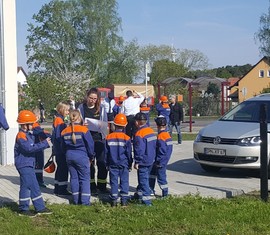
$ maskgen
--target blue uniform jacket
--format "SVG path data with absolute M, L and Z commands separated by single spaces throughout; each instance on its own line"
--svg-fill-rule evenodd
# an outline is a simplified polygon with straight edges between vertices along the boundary
M 40 151 L 44 149 L 49 147 L 47 140 L 43 140 L 42 142 L 38 143 L 35 144 L 33 134 L 20 130 L 17 135 L 16 138 L 14 150 L 15 161 L 15 165 L 17 169 L 19 169 L 25 167 L 35 167 L 35 154 Z
M 0 107 L 0 128 L 4 128 L 2 129 L 7 130 L 9 129 L 9 126 L 6 119 L 5 115 L 5 111 L 3 107 L 2 106 L 1 104 Z
M 106 137 L 105 160 L 105 162 L 107 166 L 120 166 L 124 167 L 131 168 L 132 164 L 133 161 L 131 151 L 132 153 L 131 146 L 131 142 L 130 137 L 120 130 L 116 130 L 116 131 L 110 134 Z
M 147 119 L 147 125 L 150 126 L 150 107 L 148 106 L 144 107 L 140 107 L 140 112 L 144 113 L 146 115 Z
M 156 109 L 159 117 L 160 115 L 164 116 L 166 119 L 168 125 L 169 123 L 170 119 L 169 121 L 170 111 L 171 111 L 169 105 L 167 106 L 164 105 L 164 106 L 160 103 L 156 105 Z
M 94 142 L 91 134 L 87 127 L 79 124 L 75 124 L 74 127 L 74 132 L 76 139 L 76 144 L 73 144 L 72 139 L 72 130 L 71 126 L 66 127 L 61 133 L 62 139 L 62 146 L 63 150 L 66 155 L 66 157 L 75 156 L 79 158 L 83 157 L 83 156 L 87 157 L 91 160 L 93 159 L 95 155 L 94 148 Z
M 145 125 L 141 127 L 140 127 L 136 133 L 134 139 L 134 145 L 133 143 L 134 149 L 134 156 L 135 164 L 138 164 L 142 166 L 148 166 L 152 165 L 155 159 L 156 153 L 156 136 L 152 128 L 151 128 L 146 125 Z
M 37 143 L 43 140 L 44 140 L 49 137 L 51 138 L 53 136 L 48 132 L 43 129 L 45 128 L 41 128 L 40 124 L 36 122 L 36 123 L 33 124 L 33 130 L 32 128 L 33 134 L 35 137 L 35 143 Z
M 38 143 L 44 140 L 49 137 L 51 138 L 52 137 L 50 133 L 44 130 L 44 128 L 41 128 L 40 124 L 37 122 L 33 124 L 33 129 L 32 129 L 34 137 L 35 137 L 35 143 Z M 40 151 L 36 153 L 36 157 L 44 157 L 44 151 L 40 150 L 42 151 Z
M 167 165 L 172 153 L 172 148 L 173 150 L 172 143 L 172 139 L 170 135 L 167 131 L 164 130 L 159 133 L 157 137 L 156 154 L 156 161 L 155 159 L 156 164 L 161 166 L 163 167 Z
M 53 145 L 53 150 L 54 154 L 60 155 L 64 153 L 63 152 L 61 144 L 61 132 L 66 128 L 66 124 L 64 122 L 64 117 L 62 115 L 58 114 L 57 114 L 54 120 L 53 125 L 52 141 Z

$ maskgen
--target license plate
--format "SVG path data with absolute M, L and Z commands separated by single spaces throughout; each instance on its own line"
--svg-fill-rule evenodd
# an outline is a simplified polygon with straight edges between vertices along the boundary
M 204 150 L 205 154 L 209 155 L 213 155 L 224 156 L 226 155 L 226 150 L 222 149 L 205 148 Z

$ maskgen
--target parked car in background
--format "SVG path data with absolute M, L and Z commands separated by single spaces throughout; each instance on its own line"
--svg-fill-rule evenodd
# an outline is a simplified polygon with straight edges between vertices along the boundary
M 222 168 L 235 168 L 256 169 L 260 169 L 260 108 L 262 104 L 267 104 L 267 122 L 270 123 L 270 94 L 261 94 L 261 95 L 251 98 L 241 103 L 223 116 L 218 120 L 200 130 L 193 144 L 194 158 L 201 166 L 205 170 L 211 172 L 217 172 Z M 268 125 L 268 130 L 270 129 L 270 125 Z M 268 150 L 270 146 L 268 142 Z

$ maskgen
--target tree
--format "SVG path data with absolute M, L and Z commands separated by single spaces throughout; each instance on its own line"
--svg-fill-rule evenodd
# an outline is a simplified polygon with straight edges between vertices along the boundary
M 207 57 L 201 52 L 198 50 L 189 50 L 187 49 L 179 50 L 180 49 L 176 50 L 176 63 L 181 64 L 189 71 L 192 70 L 199 70 L 197 69 L 203 70 L 207 69 L 209 65 L 209 61 Z
M 260 27 L 257 33 L 255 33 L 255 40 L 258 40 L 260 43 L 259 49 L 262 55 L 265 56 L 270 56 L 270 7 L 268 8 L 268 12 L 267 14 L 265 13 L 261 15 L 260 20 Z
M 85 0 L 67 0 L 65 1 L 53 0 L 42 7 L 38 14 L 33 15 L 35 24 L 28 24 L 29 37 L 27 37 L 28 41 L 26 48 L 28 59 L 27 61 L 29 68 L 39 72 L 40 76 L 44 76 L 52 78 L 65 85 L 69 90 L 75 84 L 82 84 L 86 89 L 92 82 L 97 84 L 101 81 L 106 81 L 107 72 L 107 67 L 111 60 L 112 56 L 123 43 L 123 39 L 117 35 L 120 30 L 121 21 L 117 13 L 117 4 L 115 0 L 93 0 L 89 1 Z
M 63 84 L 61 84 L 56 80 L 52 78 L 46 78 L 39 76 L 39 73 L 35 73 L 33 72 L 28 76 L 27 81 L 27 85 L 21 88 L 22 91 L 21 94 L 19 105 L 19 109 L 31 109 L 34 107 L 38 107 L 39 101 L 38 103 L 39 98 L 45 105 L 45 107 L 47 114 L 51 112 L 56 106 L 60 101 L 67 100 L 69 96 L 69 94 L 62 93 L 63 89 Z
M 158 83 L 170 77 L 178 77 L 183 76 L 186 72 L 186 70 L 183 65 L 175 64 L 177 63 L 167 60 L 162 60 L 154 62 L 154 63 L 150 77 L 150 83 L 156 87 L 157 87 Z
M 123 46 L 122 46 L 115 52 L 110 61 L 108 64 L 107 71 L 107 83 L 131 83 L 133 82 L 133 78 L 139 73 L 141 68 L 138 56 L 139 48 L 137 41 L 134 40 L 130 42 L 125 42 Z

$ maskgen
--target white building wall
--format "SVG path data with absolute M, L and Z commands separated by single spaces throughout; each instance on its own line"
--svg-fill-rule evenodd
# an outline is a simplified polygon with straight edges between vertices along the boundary
M 3 4 L 3 27 L 4 33 L 3 37 L 4 49 L 4 73 L 5 85 L 4 98 L 5 102 L 4 106 L 6 110 L 6 116 L 10 129 L 5 132 L 6 136 L 6 156 L 1 158 L 1 164 L 5 165 L 14 163 L 14 144 L 16 135 L 18 131 L 18 125 L 16 121 L 18 114 L 18 99 L 17 76 L 17 55 L 16 32 L 16 7 L 15 0 L 1 0 Z

